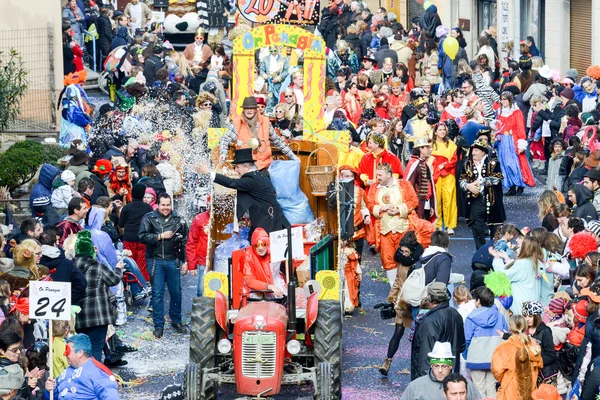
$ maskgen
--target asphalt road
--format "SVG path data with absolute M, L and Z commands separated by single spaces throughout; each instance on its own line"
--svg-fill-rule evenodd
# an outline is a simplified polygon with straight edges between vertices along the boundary
M 361 286 L 361 297 L 363 308 L 344 318 L 343 351 L 343 398 L 349 400 L 375 398 L 379 400 L 398 399 L 409 381 L 410 344 L 405 333 L 387 378 L 383 378 L 376 368 L 386 356 L 388 342 L 393 332 L 393 320 L 383 321 L 372 307 L 377 303 L 386 300 L 389 289 L 378 256 L 372 256 L 366 249 L 363 260 L 363 280 Z M 132 307 L 128 324 L 117 331 L 129 343 L 139 347 L 139 352 L 126 355 L 130 365 L 114 370 L 130 383 L 121 389 L 123 399 L 158 399 L 163 388 L 170 384 L 182 384 L 184 368 L 188 358 L 189 344 L 189 335 L 178 335 L 167 329 L 163 338 L 159 340 L 153 339 L 145 301 Z M 525 226 L 533 227 L 538 226 L 536 200 L 542 189 L 538 187 L 525 190 L 523 195 L 504 199 L 508 220 L 520 227 Z M 451 239 L 450 252 L 454 256 L 453 272 L 464 274 L 467 283 L 470 275 L 470 261 L 475 247 L 469 230 L 461 220 L 455 234 Z M 189 323 L 191 303 L 195 290 L 195 283 L 189 275 L 183 278 L 183 307 L 184 323 Z M 306 385 L 299 387 L 287 387 L 274 399 L 312 399 L 312 386 Z M 219 399 L 235 399 L 241 397 L 236 394 L 233 386 L 222 386 Z M 168 304 L 166 300 L 165 305 L 167 314 Z

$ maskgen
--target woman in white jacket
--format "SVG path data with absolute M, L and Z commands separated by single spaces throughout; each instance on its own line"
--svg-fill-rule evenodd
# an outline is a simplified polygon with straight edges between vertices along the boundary
M 75 193 L 73 187 L 76 177 L 74 173 L 70 170 L 66 170 L 61 173 L 59 180 L 58 179 L 55 183 L 58 187 L 55 188 L 52 193 L 51 200 L 52 207 L 56 209 L 57 213 L 60 215 L 65 215 L 67 211 L 69 203 Z
M 157 166 L 156 166 L 160 174 L 163 179 L 163 184 L 167 192 L 173 199 L 173 195 L 180 195 L 183 189 L 181 179 L 179 172 L 174 165 L 169 162 L 170 158 L 168 154 L 161 152 L 160 156 L 161 160 Z

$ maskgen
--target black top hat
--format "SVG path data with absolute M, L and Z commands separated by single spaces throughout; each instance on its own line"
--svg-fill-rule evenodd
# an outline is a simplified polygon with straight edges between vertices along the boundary
M 255 97 L 246 97 L 243 102 L 242 107 L 244 109 L 257 109 L 258 107 L 258 105 Z
M 84 151 L 77 151 L 71 156 L 73 157 L 69 160 L 69 164 L 73 166 L 77 166 L 82 165 L 88 162 L 89 157 L 87 153 Z
M 242 149 L 239 149 L 235 150 L 233 164 L 250 163 L 254 163 L 255 161 L 252 154 L 253 150 L 250 148 L 246 148 Z
M 590 169 L 584 176 L 597 181 L 600 183 L 600 171 L 596 169 Z

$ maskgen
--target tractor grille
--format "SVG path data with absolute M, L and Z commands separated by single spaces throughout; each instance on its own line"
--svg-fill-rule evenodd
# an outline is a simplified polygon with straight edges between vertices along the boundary
M 277 342 L 275 332 L 253 331 L 244 331 L 242 334 L 242 372 L 243 376 L 251 378 L 270 378 L 275 375 L 276 361 L 276 348 Z M 250 341 L 259 335 L 264 338 L 266 336 L 270 338 L 270 344 L 255 343 L 245 343 Z M 268 341 L 262 341 L 263 343 Z

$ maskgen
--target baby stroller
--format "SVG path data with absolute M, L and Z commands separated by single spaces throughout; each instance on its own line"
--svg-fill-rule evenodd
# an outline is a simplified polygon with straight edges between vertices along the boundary
M 125 301 L 128 307 L 132 305 L 134 301 L 140 300 L 150 296 L 151 291 L 136 262 L 132 258 L 124 257 L 123 261 L 125 264 L 122 280 L 123 284 Z

